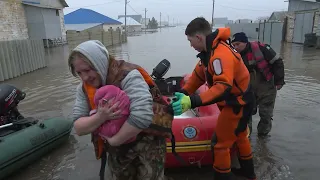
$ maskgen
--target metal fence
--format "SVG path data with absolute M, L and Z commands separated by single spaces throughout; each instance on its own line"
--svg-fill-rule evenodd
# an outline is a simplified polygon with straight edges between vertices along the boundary
M 90 40 L 98 40 L 102 42 L 106 47 L 109 46 L 120 44 L 127 41 L 125 34 L 126 33 L 122 33 L 120 29 L 116 29 L 118 30 L 110 30 L 106 31 L 102 30 L 90 30 L 80 31 L 68 30 L 67 33 L 67 40 L 69 48 L 69 50 L 71 50 L 81 43 Z
M 259 23 L 238 23 L 236 24 L 226 24 L 226 27 L 230 27 L 232 35 L 239 32 L 245 32 L 249 39 L 258 39 L 258 33 Z
M 28 39 L 24 40 L 0 41 L 0 81 L 2 81 L 13 78 L 40 68 L 46 67 L 47 65 L 45 58 L 45 52 L 44 47 L 43 40 L 31 40 Z
M 282 22 L 261 22 L 263 23 L 259 23 L 259 29 L 258 40 L 261 42 L 269 44 L 277 44 L 281 43 L 284 39 L 285 35 L 284 28 L 284 23 Z
M 240 24 L 242 23 L 236 24 L 227 24 L 226 26 L 230 27 L 232 35 L 238 32 L 242 32 L 246 33 L 246 34 L 250 40 L 259 40 L 260 42 L 269 44 L 272 46 L 277 46 L 277 47 L 281 45 L 282 41 L 284 41 L 285 34 L 286 32 L 284 26 L 287 26 L 282 22 L 262 22 L 258 23 L 246 23 Z

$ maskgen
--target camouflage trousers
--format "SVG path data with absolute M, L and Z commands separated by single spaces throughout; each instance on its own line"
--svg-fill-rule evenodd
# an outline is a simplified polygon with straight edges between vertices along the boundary
M 109 152 L 108 159 L 108 165 L 110 169 L 112 180 L 165 180 L 164 171 L 164 166 L 166 154 L 166 144 L 165 139 L 161 137 L 147 136 L 143 136 L 141 140 L 139 140 L 137 144 L 132 147 L 125 150 L 121 152 Z
M 262 74 L 259 72 L 254 71 L 250 73 L 250 79 L 251 77 L 250 83 L 254 92 L 255 96 L 253 115 L 256 114 L 259 108 L 259 112 L 260 120 L 258 124 L 257 130 L 259 135 L 266 135 L 271 131 L 272 127 L 272 121 L 273 113 L 277 91 L 273 80 L 267 81 L 263 78 Z M 248 125 L 250 129 L 250 134 L 252 131 L 252 117 L 250 117 Z

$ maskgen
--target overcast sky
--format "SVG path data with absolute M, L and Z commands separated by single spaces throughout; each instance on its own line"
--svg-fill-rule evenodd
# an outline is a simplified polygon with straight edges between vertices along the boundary
M 171 22 L 174 18 L 174 22 L 180 21 L 184 23 L 187 23 L 194 18 L 201 15 L 211 21 L 212 7 L 212 0 L 128 0 L 129 2 L 127 8 L 127 14 L 140 14 L 144 16 L 144 9 L 147 8 L 147 18 L 155 17 L 158 21 L 160 18 L 160 11 L 162 14 L 162 19 L 167 21 L 169 16 Z M 254 20 L 261 16 L 270 16 L 273 11 L 278 11 L 287 10 L 289 4 L 283 0 L 215 0 L 215 10 L 214 17 L 227 17 L 232 20 L 248 18 Z M 118 15 L 124 14 L 124 4 L 125 0 L 88 0 L 84 1 L 76 0 L 66 0 L 70 8 L 64 8 L 64 13 L 66 14 L 76 10 L 79 8 L 88 8 L 110 17 L 116 19 Z

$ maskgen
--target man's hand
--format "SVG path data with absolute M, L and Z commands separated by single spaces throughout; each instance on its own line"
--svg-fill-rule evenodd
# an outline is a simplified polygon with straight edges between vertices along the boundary
M 172 104 L 172 105 L 174 111 L 174 115 L 180 115 L 191 108 L 191 102 L 190 97 L 185 95 L 185 94 L 177 92 L 176 91 L 175 96 L 178 100 L 174 101 Z

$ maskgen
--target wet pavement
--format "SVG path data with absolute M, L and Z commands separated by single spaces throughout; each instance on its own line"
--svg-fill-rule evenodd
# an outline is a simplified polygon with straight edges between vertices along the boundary
M 320 99 L 320 51 L 312 48 L 304 48 L 300 45 L 291 44 L 279 45 L 274 45 L 276 51 L 280 53 L 285 58 L 286 85 L 278 92 L 274 114 L 273 129 L 270 137 L 259 139 L 254 128 L 251 140 L 254 152 L 256 169 L 259 179 L 278 179 L 317 180 L 320 160 L 320 144 L 318 138 L 320 131 L 320 123 L 318 114 Z M 36 117 L 42 119 L 58 116 L 70 117 L 74 100 L 75 88 L 79 81 L 71 75 L 67 66 L 68 46 L 46 49 L 48 68 L 41 69 L 5 82 L 13 84 L 27 93 L 27 98 L 20 104 L 20 111 L 26 116 Z M 183 27 L 165 29 L 153 34 L 145 34 L 128 38 L 128 43 L 120 46 L 108 48 L 111 53 L 117 57 L 142 65 L 151 73 L 153 67 L 157 65 L 159 61 L 165 58 L 171 62 L 171 68 L 166 76 L 185 74 L 192 72 L 194 66 L 197 62 L 195 57 L 197 53 L 190 46 L 185 36 Z M 37 180 L 97 180 L 100 166 L 100 161 L 95 160 L 93 149 L 89 136 L 78 137 L 73 131 L 68 142 L 25 169 L 18 171 L 16 176 L 9 177 L 10 180 L 20 180 L 24 179 Z M 187 179 L 211 179 L 210 168 L 199 169 L 195 168 L 186 170 L 182 169 L 170 171 L 170 176 L 178 180 Z M 254 115 L 254 127 L 256 127 L 259 119 L 258 115 Z

